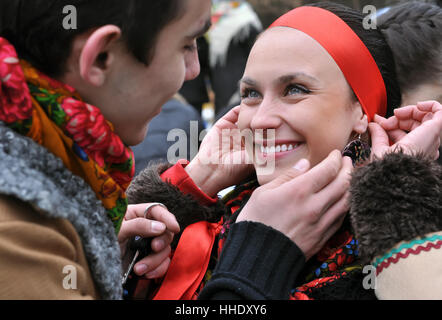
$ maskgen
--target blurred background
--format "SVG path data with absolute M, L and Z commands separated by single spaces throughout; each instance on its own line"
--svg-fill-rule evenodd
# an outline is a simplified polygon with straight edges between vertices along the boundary
M 326 1 L 313 1 L 291 0 L 249 0 L 248 2 L 254 7 L 264 26 L 268 26 L 278 17 L 285 12 L 295 7 L 310 3 L 323 2 L 328 2 Z M 360 11 L 366 5 L 374 5 L 379 10 L 386 7 L 405 2 L 409 2 L 411 1 L 395 0 L 353 0 L 341 1 L 337 0 L 332 2 L 343 4 Z M 427 1 L 423 0 L 418 2 L 425 2 L 438 4 L 440 7 L 442 0 L 437 1 Z

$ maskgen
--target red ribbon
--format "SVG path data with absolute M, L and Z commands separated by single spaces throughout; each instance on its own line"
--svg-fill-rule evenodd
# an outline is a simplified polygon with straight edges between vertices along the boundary
M 182 234 L 179 242 L 170 264 L 168 271 L 159 290 L 153 300 L 191 300 L 199 287 L 207 270 L 214 242 L 217 235 L 221 227 L 221 223 L 211 223 L 203 221 L 191 225 L 186 228 Z

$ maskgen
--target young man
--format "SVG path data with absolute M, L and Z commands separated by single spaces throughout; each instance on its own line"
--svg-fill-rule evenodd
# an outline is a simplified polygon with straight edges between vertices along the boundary
M 156 205 L 148 213 L 147 217 L 155 220 L 144 219 L 145 204 L 127 208 L 125 191 L 132 178 L 134 170 L 132 153 L 128 147 L 143 141 L 149 122 L 161 111 L 161 106 L 175 94 L 185 81 L 198 76 L 199 68 L 195 40 L 207 31 L 210 24 L 210 0 L 121 1 L 117 0 L 68 1 L 52 0 L 19 1 L 0 0 L 0 58 L 1 87 L 0 98 L 0 160 L 0 299 L 120 299 L 122 295 L 121 277 L 122 271 L 120 254 L 124 253 L 128 238 L 136 236 L 155 237 L 152 243 L 154 253 L 143 260 L 150 267 L 138 273 L 160 276 L 167 271 L 171 240 L 180 227 L 169 211 Z M 76 23 L 63 23 L 66 18 Z

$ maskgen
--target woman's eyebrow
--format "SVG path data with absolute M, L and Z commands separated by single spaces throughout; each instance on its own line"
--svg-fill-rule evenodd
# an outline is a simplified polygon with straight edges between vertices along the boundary
M 256 81 L 248 77 L 243 77 L 243 78 L 239 80 L 238 84 L 238 88 L 242 82 L 243 83 L 244 83 L 251 86 L 256 86 L 259 84 Z
M 278 77 L 274 82 L 278 85 L 281 85 L 289 83 L 295 80 L 299 80 L 298 81 L 302 80 L 306 80 L 312 83 L 313 84 L 318 84 L 320 81 L 314 77 L 302 72 L 295 72 Z M 258 82 L 248 77 L 243 77 L 238 83 L 238 87 L 242 83 L 255 87 L 259 86 L 258 85 Z
M 302 72 L 295 72 L 297 73 L 292 73 L 284 75 L 278 78 L 275 82 L 278 84 L 284 84 L 289 83 L 295 80 L 307 80 L 315 84 L 319 83 L 319 80 L 314 77 Z

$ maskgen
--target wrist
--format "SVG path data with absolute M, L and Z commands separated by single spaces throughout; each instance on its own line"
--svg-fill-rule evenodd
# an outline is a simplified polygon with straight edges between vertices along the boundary
M 196 156 L 185 168 L 186 172 L 196 185 L 207 195 L 212 198 L 216 196 L 219 191 L 224 188 L 217 183 L 216 172 L 213 167 L 206 165 L 202 164 Z

